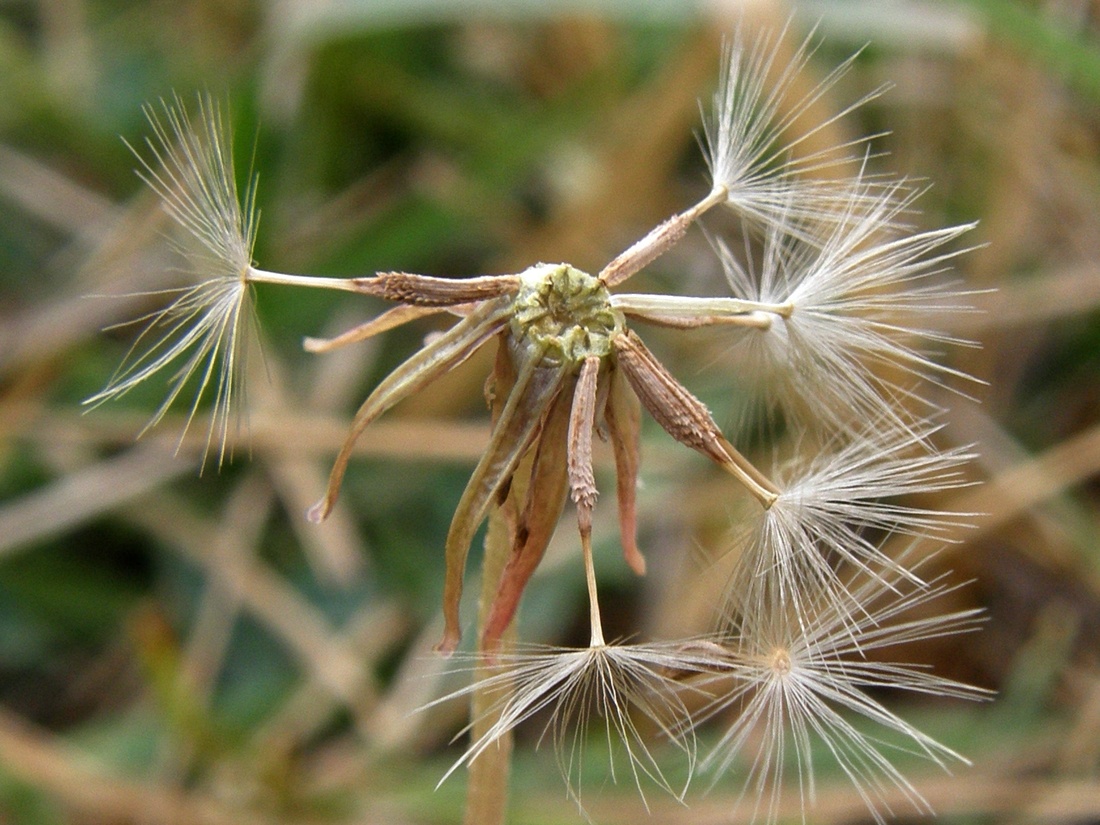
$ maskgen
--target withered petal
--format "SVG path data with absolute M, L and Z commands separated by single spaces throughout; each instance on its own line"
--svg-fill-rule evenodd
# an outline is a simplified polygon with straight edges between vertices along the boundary
M 304 350 L 313 353 L 327 352 L 337 348 L 362 341 L 414 320 L 444 311 L 446 307 L 401 305 L 393 308 L 376 317 L 332 338 L 327 339 L 308 337 L 304 338 Z
M 566 453 L 566 443 L 572 396 L 568 384 L 559 392 L 541 430 L 524 509 L 518 523 L 511 555 L 502 573 L 500 583 L 483 631 L 482 649 L 491 652 L 497 648 L 502 635 L 512 620 L 526 586 L 545 553 L 565 504 L 569 487 Z
M 466 559 L 471 541 L 490 504 L 501 488 L 508 483 L 516 467 L 535 437 L 563 383 L 566 373 L 564 365 L 546 365 L 538 353 L 533 353 L 520 368 L 506 403 L 494 428 L 488 445 L 466 487 L 455 512 L 445 545 L 446 571 L 443 604 L 445 626 L 444 637 L 436 649 L 444 653 L 453 652 L 461 638 L 459 607 Z
M 636 496 L 640 461 L 641 411 L 639 400 L 628 384 L 620 369 L 612 369 L 609 379 L 610 387 L 604 415 L 615 459 L 617 482 L 617 499 L 621 541 L 625 560 L 635 573 L 644 575 L 646 568 L 645 559 L 637 545 Z
M 354 418 L 349 432 L 334 462 L 325 496 L 309 510 L 309 521 L 320 522 L 330 513 L 338 495 L 346 467 L 358 438 L 372 421 L 392 406 L 446 372 L 462 363 L 503 327 L 507 320 L 509 301 L 502 298 L 482 305 L 419 350 L 389 374 L 364 401 Z

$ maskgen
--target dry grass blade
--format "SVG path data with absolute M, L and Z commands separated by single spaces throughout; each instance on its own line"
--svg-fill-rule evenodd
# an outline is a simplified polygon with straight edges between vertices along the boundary
M 77 181 L 10 147 L 0 145 L 0 192 L 37 217 L 86 240 L 96 241 L 100 224 L 112 217 L 115 210 L 114 204 L 96 191 L 81 185 Z
M 1100 424 L 1068 438 L 1033 457 L 999 472 L 989 481 L 978 488 L 954 500 L 953 505 L 966 508 L 970 512 L 982 514 L 975 522 L 973 531 L 960 531 L 956 539 L 972 541 L 1009 523 L 1036 506 L 1067 491 L 1100 474 Z
M 91 766 L 87 755 L 79 754 L 5 709 L 0 709 L 0 760 L 8 772 L 34 788 L 48 792 L 76 814 L 106 822 L 143 822 L 152 825 L 176 825 L 182 820 L 195 825 L 264 825 L 272 819 L 247 813 L 220 800 L 154 783 L 145 783 L 113 775 L 102 769 Z
M 129 520 L 174 546 L 212 581 L 216 581 L 283 642 L 313 680 L 327 689 L 353 712 L 359 711 L 363 695 L 362 688 L 368 676 L 357 652 L 346 647 L 326 620 L 285 582 L 255 559 L 215 557 L 210 551 L 216 543 L 207 526 L 193 515 L 187 506 L 162 495 L 158 500 L 125 511 Z
M 41 489 L 0 505 L 0 557 L 32 548 L 35 543 L 59 536 L 90 519 L 114 511 L 160 487 L 170 480 L 193 473 L 195 465 L 185 461 L 174 461 L 171 452 L 159 444 L 145 444 L 66 475 Z

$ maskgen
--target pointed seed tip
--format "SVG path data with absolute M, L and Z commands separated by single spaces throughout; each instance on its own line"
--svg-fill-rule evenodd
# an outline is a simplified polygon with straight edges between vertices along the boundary
M 306 516 L 308 521 L 315 524 L 319 524 L 327 518 L 331 511 L 331 505 L 326 499 L 322 499 L 308 509 Z
M 450 658 L 457 648 L 461 638 L 456 634 L 447 632 L 437 645 L 433 649 L 445 658 Z
M 624 558 L 627 564 L 637 576 L 643 576 L 646 574 L 647 566 L 645 557 L 635 545 L 624 549 Z

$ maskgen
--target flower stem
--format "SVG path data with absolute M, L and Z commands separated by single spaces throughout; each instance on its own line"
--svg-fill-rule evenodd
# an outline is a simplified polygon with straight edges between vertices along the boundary
M 598 597 L 590 535 L 582 534 L 582 549 L 584 561 L 590 608 L 590 622 L 591 632 L 590 647 L 601 647 L 606 644 L 602 628 L 602 624 L 598 601 Z
M 503 634 L 497 648 L 491 653 L 483 649 L 483 630 L 499 585 L 500 576 L 510 552 L 512 530 L 503 508 L 494 506 L 489 515 L 489 523 L 486 537 L 479 608 L 478 631 L 479 658 L 475 676 L 476 687 L 471 698 L 471 717 L 474 721 L 470 734 L 472 742 L 477 742 L 497 723 L 503 700 L 502 691 L 512 692 L 511 685 L 503 686 L 496 684 L 490 690 L 480 686 L 499 674 L 500 666 L 494 657 L 509 649 L 515 637 L 514 621 Z M 503 825 L 506 821 L 513 740 L 510 730 L 497 739 L 494 747 L 485 749 L 470 763 L 464 825 Z
M 361 278 L 338 278 L 318 276 L 308 276 L 273 272 L 250 267 L 244 276 L 245 280 L 252 283 L 264 283 L 291 286 L 331 289 L 343 291 L 362 292 Z
M 723 324 L 769 329 L 774 317 L 790 318 L 795 309 L 790 302 L 780 304 L 753 301 L 724 297 L 697 297 L 645 294 L 615 294 L 611 299 L 612 306 L 627 315 L 650 323 L 684 329 Z
M 491 642 L 492 648 L 487 650 L 485 630 L 490 620 L 503 573 L 512 551 L 517 527 L 516 502 L 525 501 L 531 479 L 532 457 L 527 455 L 513 473 L 509 494 L 503 503 L 490 507 L 484 549 L 477 629 L 478 663 L 475 674 L 475 687 L 471 695 L 471 742 L 478 742 L 496 726 L 513 688 L 510 680 L 501 684 L 499 656 L 510 651 L 516 635 L 514 618 L 500 636 Z M 510 729 L 496 738 L 494 747 L 485 749 L 470 763 L 464 825 L 506 825 L 513 741 Z M 499 420 L 504 399 L 498 398 L 494 405 L 494 421 Z

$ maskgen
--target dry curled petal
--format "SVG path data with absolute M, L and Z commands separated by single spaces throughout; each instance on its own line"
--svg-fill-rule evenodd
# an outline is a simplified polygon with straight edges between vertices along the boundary
M 325 497 L 310 509 L 307 517 L 314 522 L 320 522 L 329 514 L 336 500 L 351 453 L 358 438 L 370 423 L 393 405 L 464 361 L 500 330 L 507 321 L 507 302 L 501 300 L 486 303 L 426 345 L 387 376 L 366 399 L 355 416 L 351 429 L 333 465 Z

